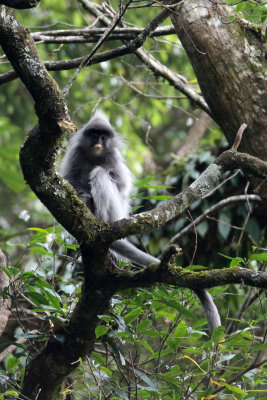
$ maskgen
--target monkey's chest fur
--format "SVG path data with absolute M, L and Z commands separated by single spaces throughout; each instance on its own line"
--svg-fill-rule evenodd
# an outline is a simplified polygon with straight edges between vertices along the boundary
M 87 165 L 81 166 L 80 172 L 80 181 L 83 182 L 82 186 L 87 189 L 82 194 L 77 192 L 80 197 L 98 218 L 106 222 L 112 222 L 127 217 L 129 214 L 129 194 L 127 178 L 127 172 L 125 175 L 123 167 L 120 168 L 102 165 L 98 165 L 94 167 Z

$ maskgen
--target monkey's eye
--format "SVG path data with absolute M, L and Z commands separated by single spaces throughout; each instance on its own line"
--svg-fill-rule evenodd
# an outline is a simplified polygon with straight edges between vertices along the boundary
M 97 140 L 99 135 L 95 132 L 94 134 L 93 132 L 91 136 L 93 140 Z
M 102 135 L 101 140 L 102 138 L 102 142 L 105 142 L 107 140 L 107 136 L 106 135 Z

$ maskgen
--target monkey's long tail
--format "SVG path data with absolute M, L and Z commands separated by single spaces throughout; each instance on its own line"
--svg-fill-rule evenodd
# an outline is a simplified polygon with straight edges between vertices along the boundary
M 221 321 L 220 316 L 218 312 L 218 310 L 213 300 L 211 295 L 205 290 L 204 289 L 200 289 L 198 290 L 194 290 L 200 301 L 204 310 L 208 324 L 210 333 L 211 334 L 216 327 L 221 325 Z
M 118 240 L 111 245 L 111 249 L 116 253 L 137 265 L 144 267 L 147 267 L 149 264 L 154 263 L 158 263 L 161 261 L 160 260 L 141 250 L 140 250 L 135 246 L 131 243 L 129 242 L 125 239 L 120 239 L 122 240 Z
M 111 249 L 116 253 L 132 262 L 137 265 L 145 267 L 152 263 L 159 263 L 160 260 L 140 250 L 132 244 L 126 239 L 122 239 L 117 241 L 112 244 Z M 203 289 L 194 290 L 201 303 L 208 323 L 210 335 L 216 327 L 221 325 L 220 315 L 214 302 L 211 295 Z

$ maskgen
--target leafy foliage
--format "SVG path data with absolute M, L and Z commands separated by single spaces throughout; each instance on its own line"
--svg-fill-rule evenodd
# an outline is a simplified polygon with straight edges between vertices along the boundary
M 172 287 L 159 286 L 153 288 L 122 292 L 113 297 L 109 315 L 99 315 L 99 324 L 95 331 L 97 343 L 93 352 L 80 366 L 57 395 L 57 399 L 73 395 L 75 399 L 220 399 L 266 399 L 266 299 L 262 291 L 231 286 L 211 290 L 222 313 L 224 329 L 219 327 L 209 339 L 206 323 L 198 302 L 189 290 L 179 290 Z M 19 397 L 20 384 L 28 357 L 37 354 L 51 335 L 61 340 L 56 328 L 67 320 L 80 295 L 82 282 L 78 245 L 58 226 L 25 184 L 19 167 L 18 152 L 27 131 L 36 123 L 31 99 L 22 84 L 17 80 L 8 85 L 3 85 L 0 95 L 0 236 L 1 246 L 10 256 L 9 266 L 2 268 L 10 279 L 10 286 L 0 294 L 4 298 L 11 295 L 14 325 L 9 333 L 0 338 L 1 351 L 13 343 L 17 348 L 1 363 L 0 378 L 0 399 Z M 217 127 L 210 125 L 195 152 L 185 157 L 177 156 L 177 151 L 186 140 L 188 131 L 200 113 L 183 94 L 144 67 L 135 55 L 129 55 L 121 59 L 107 62 L 84 69 L 73 83 L 67 101 L 72 117 L 79 126 L 86 122 L 96 106 L 102 108 L 116 127 L 126 138 L 124 153 L 137 182 L 133 196 L 133 210 L 147 210 L 181 191 L 201 173 L 227 145 L 223 135 Z M 196 270 L 218 267 L 241 267 L 265 270 L 267 258 L 264 237 L 265 221 L 259 220 L 250 203 L 243 203 L 231 208 L 222 209 L 181 236 L 180 243 L 184 252 L 177 258 L 177 263 Z M 175 235 L 213 204 L 226 197 L 245 193 L 247 180 L 240 172 L 220 186 L 212 196 L 195 203 L 188 213 L 149 236 L 143 235 L 140 241 L 152 253 L 158 255 Z M 57 28 L 89 26 L 94 22 L 91 16 L 83 12 L 78 3 L 68 0 L 46 0 L 35 9 L 15 12 L 15 16 L 32 31 L 38 31 L 42 25 L 52 26 L 56 23 Z M 147 41 L 144 47 L 171 69 L 186 76 L 192 88 L 199 90 L 192 67 L 175 34 L 164 38 L 154 38 Z M 57 61 L 89 54 L 93 44 L 38 44 L 38 50 L 42 59 Z M 235 10 L 234 18 L 241 18 L 258 25 L 266 20 L 265 2 L 228 0 Z M 127 13 L 127 22 L 144 27 L 158 11 L 150 7 L 146 13 L 141 8 Z M 72 77 L 73 71 L 51 72 L 63 90 Z M 111 49 L 114 44 L 106 42 L 101 51 Z M 7 71 L 10 66 L 2 62 L 1 72 Z M 111 0 L 111 5 L 117 10 L 117 2 Z
M 75 386 L 70 390 L 77 399 L 92 397 L 108 396 L 113 399 L 125 398 L 160 399 L 182 399 L 186 393 L 193 397 L 207 399 L 217 391 L 230 398 L 243 399 L 260 398 L 264 392 L 267 364 L 262 357 L 266 348 L 260 335 L 267 314 L 262 313 L 253 315 L 252 309 L 246 311 L 241 320 L 235 314 L 240 302 L 255 296 L 243 289 L 238 290 L 238 303 L 229 307 L 230 313 L 224 321 L 226 328 L 220 327 L 215 330 L 211 338 L 208 337 L 206 322 L 199 307 L 198 301 L 189 290 L 182 290 L 159 285 L 155 288 L 124 291 L 114 297 L 111 306 L 111 314 L 99 315 L 99 324 L 95 331 L 98 342 L 91 356 L 73 375 Z M 10 290 L 17 309 L 16 318 L 21 318 L 19 309 L 23 309 L 29 320 L 33 319 L 32 328 L 26 333 L 24 329 L 17 329 L 16 338 L 33 340 L 41 345 L 46 339 L 52 325 L 56 327 L 66 320 L 80 291 L 79 277 L 70 279 L 69 271 L 74 268 L 72 277 L 79 266 L 69 254 L 76 248 L 67 242 L 60 228 L 51 227 L 46 229 L 32 228 L 34 234 L 28 242 L 23 244 L 34 257 L 38 254 L 39 262 L 28 265 L 28 270 L 21 270 L 18 266 L 2 267 L 11 280 Z M 16 355 L 10 355 L 5 362 L 6 371 L 2 370 L 2 376 L 6 376 L 5 396 L 10 394 L 15 377 L 22 376 L 25 358 L 29 350 L 25 345 L 18 345 Z M 254 248 L 247 261 L 243 258 L 223 256 L 229 264 L 229 268 L 240 264 L 244 267 L 257 269 L 266 264 L 267 254 Z M 231 298 L 231 287 L 211 290 L 218 303 L 225 296 Z M 226 333 L 232 322 L 238 323 L 239 329 Z M 256 298 L 260 295 L 262 311 L 266 306 L 266 300 L 259 292 Z M 85 388 L 82 384 L 85 376 L 88 383 Z M 65 273 L 58 275 L 63 265 Z M 196 266 L 190 268 L 199 269 L 204 267 Z M 57 333 L 52 333 L 59 340 Z

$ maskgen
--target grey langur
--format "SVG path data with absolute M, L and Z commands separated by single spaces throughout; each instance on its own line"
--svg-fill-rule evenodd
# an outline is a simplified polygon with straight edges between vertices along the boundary
M 84 127 L 78 131 L 76 135 L 71 140 L 61 164 L 61 174 L 75 189 L 79 198 L 83 201 L 96 217 L 105 222 L 112 222 L 129 216 L 130 208 L 129 196 L 132 186 L 132 176 L 120 152 L 122 140 L 118 133 L 114 130 L 106 116 L 102 112 L 98 110 Z M 159 263 L 160 260 L 140 250 L 132 244 L 126 239 L 121 239 L 112 244 L 111 249 L 116 253 L 138 265 L 146 267 L 151 263 Z M 210 333 L 216 327 L 220 325 L 220 317 L 217 309 L 209 293 L 204 290 L 194 290 L 199 298 L 203 307 L 208 322 Z

